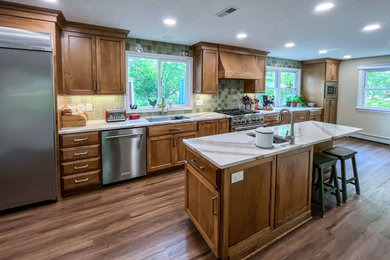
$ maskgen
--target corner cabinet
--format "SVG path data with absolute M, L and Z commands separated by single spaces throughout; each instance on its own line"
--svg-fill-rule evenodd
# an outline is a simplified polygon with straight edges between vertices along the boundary
M 124 94 L 126 90 L 125 45 L 125 41 L 128 31 L 122 31 L 111 36 L 109 29 L 101 30 L 97 27 L 90 28 L 77 24 L 77 26 L 64 26 L 62 35 L 63 94 Z
M 217 45 L 203 43 L 199 43 L 194 46 L 194 64 L 193 69 L 194 89 L 194 93 L 205 94 L 218 94 L 218 70 L 219 54 Z

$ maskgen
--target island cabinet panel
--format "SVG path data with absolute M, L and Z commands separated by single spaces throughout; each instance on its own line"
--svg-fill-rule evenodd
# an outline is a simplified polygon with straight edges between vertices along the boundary
M 152 171 L 159 170 L 175 166 L 175 160 L 174 145 L 175 139 L 173 135 L 165 135 L 161 136 L 151 137 L 147 139 L 147 171 Z
M 243 180 L 232 183 L 232 175 L 237 174 L 233 172 L 229 173 L 230 181 L 223 184 L 229 186 L 228 208 L 223 208 L 227 212 L 229 221 L 228 244 L 228 248 L 240 248 L 240 243 L 253 236 L 259 238 L 271 232 L 273 227 L 275 184 L 275 157 L 263 160 L 260 164 L 256 164 L 244 169 L 235 169 L 239 172 L 243 171 Z
M 216 188 L 212 185 L 200 174 L 191 166 L 187 164 L 185 171 L 185 183 L 186 187 L 185 204 L 185 209 L 193 222 L 215 255 L 219 256 L 219 241 L 220 209 L 220 195 Z
M 208 121 L 203 121 L 199 122 L 198 129 L 199 133 L 199 137 L 205 136 L 214 135 L 218 134 L 218 120 L 212 120 Z
M 304 148 L 282 154 L 277 156 L 276 190 L 275 217 L 275 228 L 278 228 L 303 214 L 307 213 L 311 208 L 311 187 L 312 165 L 312 146 Z

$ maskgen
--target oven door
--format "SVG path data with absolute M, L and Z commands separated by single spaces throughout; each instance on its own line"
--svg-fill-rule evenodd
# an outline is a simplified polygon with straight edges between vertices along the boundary
M 325 93 L 324 97 L 327 98 L 336 98 L 337 96 L 338 88 L 338 84 L 333 82 L 326 82 L 325 85 Z

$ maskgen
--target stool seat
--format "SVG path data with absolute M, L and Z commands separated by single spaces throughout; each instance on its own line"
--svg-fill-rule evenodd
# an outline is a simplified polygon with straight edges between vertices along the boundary
M 313 159 L 313 163 L 315 167 L 324 169 L 325 168 L 330 167 L 336 163 L 338 159 L 339 158 L 330 155 L 319 152 L 318 153 L 314 153 Z
M 328 150 L 324 151 L 324 153 L 334 156 L 339 157 L 337 158 L 341 159 L 345 160 L 350 158 L 354 155 L 357 154 L 357 151 L 343 147 L 342 147 L 337 146 L 333 148 Z

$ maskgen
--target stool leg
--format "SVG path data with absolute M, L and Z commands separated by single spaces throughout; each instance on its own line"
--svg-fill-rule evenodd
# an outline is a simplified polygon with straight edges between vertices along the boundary
M 321 168 L 320 167 L 318 176 L 319 186 L 319 199 L 321 210 L 321 215 L 323 219 L 325 215 L 324 198 L 324 175 L 323 177 L 324 173 L 323 168 Z
M 347 194 L 346 177 L 345 160 L 341 159 L 340 162 L 341 160 L 341 167 L 342 183 L 342 191 L 343 203 L 346 203 L 347 199 Z
M 336 195 L 337 205 L 340 206 L 341 204 L 340 192 L 339 185 L 337 177 L 337 169 L 336 165 L 333 165 L 332 168 L 332 175 L 335 187 L 336 187 Z
M 360 194 L 360 186 L 358 174 L 357 168 L 355 154 L 352 158 L 353 174 L 354 172 L 355 181 L 355 185 L 356 193 L 359 194 Z

